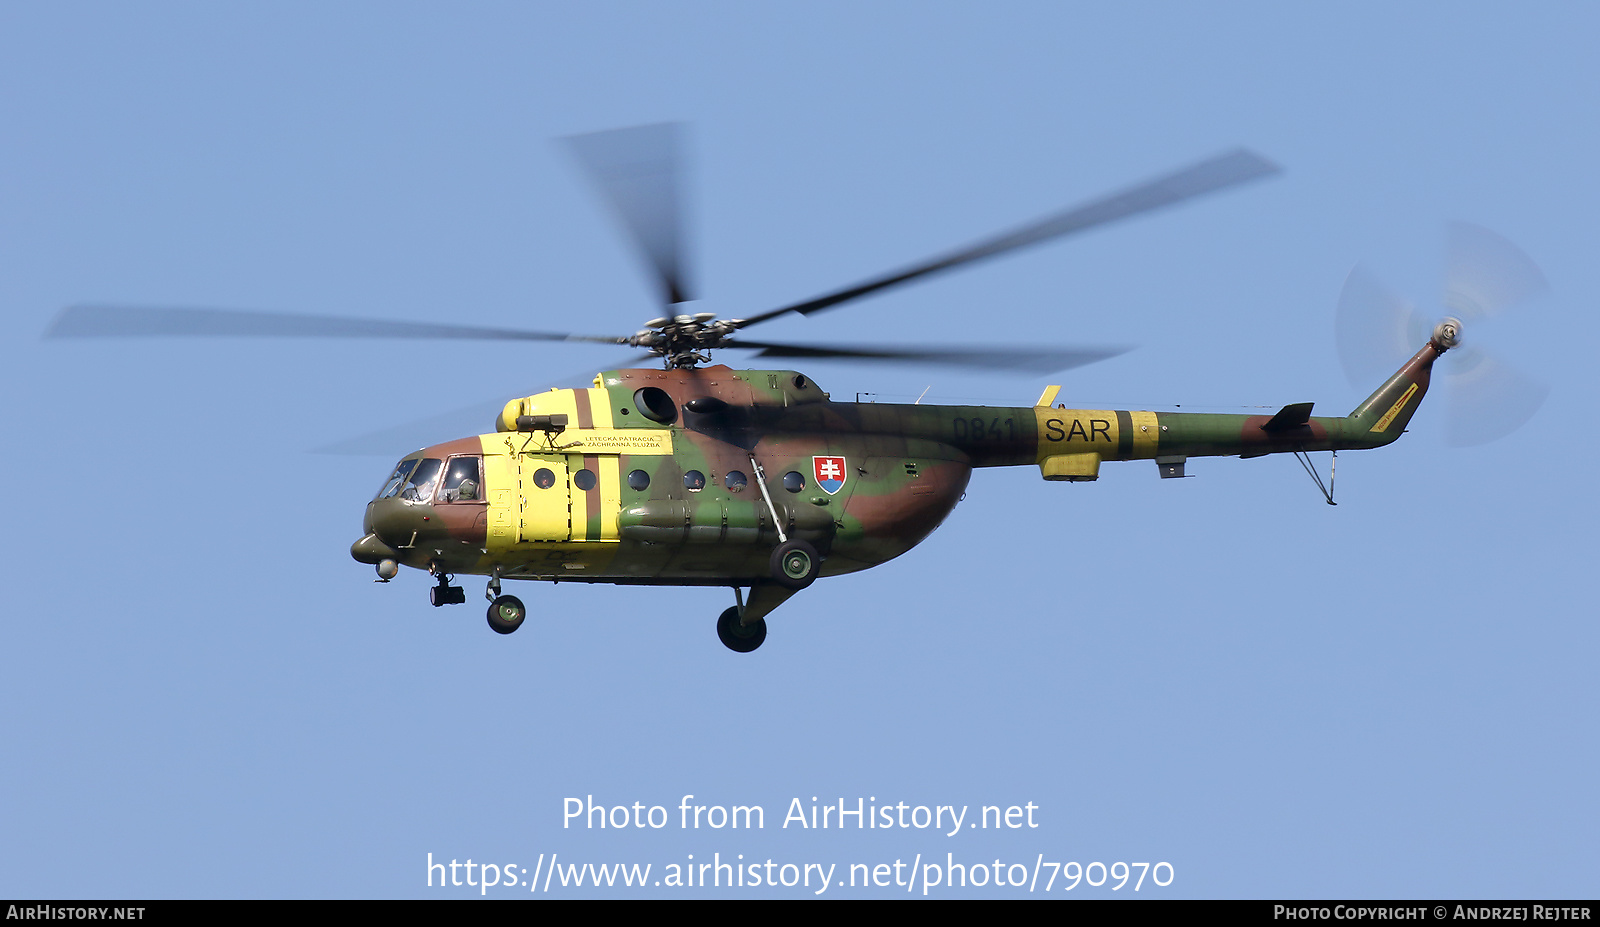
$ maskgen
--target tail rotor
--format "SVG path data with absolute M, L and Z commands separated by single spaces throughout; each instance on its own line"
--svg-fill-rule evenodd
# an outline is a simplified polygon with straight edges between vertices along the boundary
M 1455 221 L 1448 226 L 1444 284 L 1441 312 L 1429 312 L 1391 292 L 1363 267 L 1353 268 L 1342 291 L 1336 317 L 1336 337 L 1341 364 L 1354 385 L 1367 385 L 1405 361 L 1424 341 L 1432 341 L 1445 355 L 1435 370 L 1434 384 L 1445 400 L 1445 435 L 1448 443 L 1458 446 L 1484 444 L 1510 434 L 1534 416 L 1549 392 L 1548 386 L 1494 357 L 1471 339 L 1484 322 L 1526 306 L 1549 289 L 1543 274 L 1527 255 L 1500 236 L 1476 226 Z

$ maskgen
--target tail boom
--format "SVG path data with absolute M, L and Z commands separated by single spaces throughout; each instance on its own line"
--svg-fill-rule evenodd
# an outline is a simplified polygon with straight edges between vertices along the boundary
M 1146 459 L 1180 464 L 1187 457 L 1218 456 L 1256 457 L 1279 453 L 1376 448 L 1393 442 L 1402 434 L 1427 391 L 1433 363 L 1451 345 L 1430 341 L 1347 417 L 1311 416 L 1312 403 L 1294 403 L 1270 415 L 1071 409 L 1064 406 L 1002 407 L 866 404 L 826 404 L 828 418 L 817 421 L 820 428 L 929 440 L 954 452 L 967 464 L 976 468 L 1037 465 L 1048 480 L 1094 480 L 1101 461 Z

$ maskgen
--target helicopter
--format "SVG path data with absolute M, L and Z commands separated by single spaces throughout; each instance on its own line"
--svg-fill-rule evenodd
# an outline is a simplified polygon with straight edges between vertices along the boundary
M 489 432 L 434 444 L 403 456 L 369 504 L 350 554 L 388 583 L 406 566 L 430 574 L 433 607 L 466 603 L 458 575 L 486 575 L 487 623 L 497 634 L 512 634 L 526 621 L 528 607 L 504 589 L 505 580 L 730 587 L 735 601 L 715 621 L 720 641 L 733 652 L 749 653 L 763 645 L 769 613 L 817 579 L 865 570 L 905 554 L 936 529 L 962 498 L 974 468 L 1036 466 L 1045 481 L 1093 482 L 1103 461 L 1152 460 L 1161 479 L 1183 478 L 1188 457 L 1296 454 L 1332 505 L 1331 479 L 1324 485 L 1308 454 L 1385 446 L 1400 437 L 1428 390 L 1434 361 L 1460 344 L 1461 318 L 1447 317 L 1425 334 L 1426 341 L 1346 417 L 1313 416 L 1309 401 L 1256 415 L 1065 408 L 1050 385 L 1032 406 L 1003 407 L 837 401 L 808 375 L 792 369 L 738 369 L 710 362 L 713 351 L 747 348 L 766 358 L 838 358 L 1051 372 L 1107 359 L 1124 349 L 1098 346 L 940 348 L 776 343 L 748 339 L 742 331 L 778 317 L 821 312 L 903 283 L 1268 177 L 1279 168 L 1247 149 L 1225 153 L 941 256 L 800 302 L 739 319 L 675 311 L 692 299 L 683 267 L 678 202 L 680 126 L 666 123 L 568 138 L 569 148 L 616 213 L 649 268 L 666 313 L 626 336 L 600 336 L 282 313 L 189 308 L 72 306 L 58 314 L 46 337 L 193 335 L 448 338 L 593 342 L 643 349 L 659 367 L 622 367 L 599 373 L 590 387 L 537 392 L 506 402 Z

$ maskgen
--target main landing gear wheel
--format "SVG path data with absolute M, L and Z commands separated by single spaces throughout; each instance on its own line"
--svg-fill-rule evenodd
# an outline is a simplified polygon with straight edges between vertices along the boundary
M 822 559 L 813 546 L 802 540 L 790 540 L 781 544 L 774 550 L 771 560 L 771 572 L 775 582 L 789 589 L 796 590 L 804 589 L 812 583 L 818 574 Z
M 518 629 L 526 617 L 526 608 L 519 598 L 509 595 L 501 595 L 494 599 L 488 609 L 488 624 L 496 632 L 503 635 L 512 633 Z
M 717 622 L 718 635 L 723 644 L 731 650 L 741 653 L 751 652 L 759 648 L 764 641 L 767 633 L 767 627 L 764 618 L 751 625 L 740 624 L 738 607 L 730 607 L 721 614 Z

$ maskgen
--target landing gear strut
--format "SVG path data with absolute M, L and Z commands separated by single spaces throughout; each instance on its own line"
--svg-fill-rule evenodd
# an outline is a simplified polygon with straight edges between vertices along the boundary
M 722 612 L 717 621 L 718 636 L 724 645 L 735 652 L 748 653 L 758 649 L 766 638 L 767 630 L 765 616 L 795 594 L 795 590 L 770 582 L 759 582 L 752 586 L 747 601 L 738 586 L 733 587 L 737 605 Z
M 487 615 L 489 627 L 499 634 L 510 634 L 519 628 L 526 616 L 526 608 L 518 597 L 503 594 L 500 574 L 498 566 L 488 581 L 485 596 L 490 602 Z

